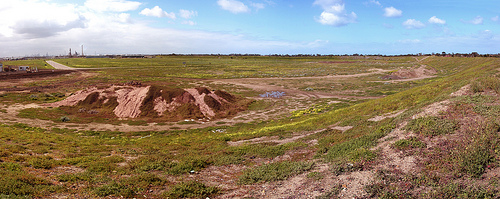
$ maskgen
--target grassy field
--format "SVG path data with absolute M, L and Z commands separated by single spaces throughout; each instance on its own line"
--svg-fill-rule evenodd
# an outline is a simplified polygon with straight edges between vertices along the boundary
M 75 130 L 70 127 L 35 127 L 28 123 L 3 123 L 0 129 L 0 197 L 110 197 L 185 198 L 276 197 L 284 195 L 262 195 L 259 187 L 264 185 L 278 188 L 292 178 L 304 177 L 303 187 L 323 188 L 314 197 L 327 198 L 353 194 L 342 179 L 361 171 L 374 178 L 359 189 L 363 197 L 386 198 L 495 198 L 500 196 L 498 168 L 500 156 L 499 118 L 500 108 L 500 82 L 498 71 L 500 60 L 492 58 L 454 58 L 430 57 L 418 63 L 413 57 L 356 58 L 352 57 L 318 57 L 296 58 L 219 56 L 164 56 L 150 59 L 64 59 L 55 61 L 74 67 L 93 69 L 90 76 L 79 82 L 73 90 L 91 85 L 139 81 L 145 84 L 159 84 L 182 88 L 204 84 L 213 89 L 223 89 L 243 96 L 257 99 L 244 114 L 263 113 L 261 117 L 296 103 L 298 108 L 282 111 L 276 117 L 231 123 L 220 121 L 218 125 L 195 128 L 168 128 L 162 131 L 113 131 Z M 418 67 L 422 65 L 436 69 L 437 73 L 429 78 L 395 82 L 379 79 L 390 72 L 343 78 L 325 78 L 330 75 L 351 75 L 369 73 L 375 69 L 390 71 Z M 256 78 L 260 83 L 296 91 L 298 97 L 292 95 L 277 99 L 257 98 L 262 91 L 233 84 L 215 84 L 218 80 Z M 39 104 L 60 100 L 64 96 L 14 92 L 2 92 L 0 114 L 5 113 L 11 104 Z M 32 108 L 21 110 L 17 117 L 65 123 L 58 120 L 65 114 L 62 109 Z M 414 170 L 408 170 L 395 166 L 399 162 L 387 163 L 388 151 L 395 151 L 396 156 L 415 158 Z M 430 105 L 447 100 L 447 109 L 434 116 L 413 117 Z M 310 97 L 305 98 L 298 95 L 309 92 L 315 94 L 333 93 L 352 97 L 347 99 Z M 98 122 L 119 125 L 118 120 L 105 120 L 101 118 L 70 118 L 76 123 Z M 64 77 L 19 85 L 28 89 L 58 81 L 66 81 Z M 466 95 L 449 96 L 466 85 L 470 87 Z M 370 118 L 401 112 L 397 116 L 376 120 Z M 384 142 L 391 143 L 387 149 L 376 148 Z M 400 131 L 406 136 L 398 137 L 394 133 Z M 301 77 L 326 77 L 306 80 Z M 320 170 L 322 164 L 329 169 Z M 139 125 L 145 124 L 140 120 L 136 120 Z M 349 127 L 342 130 L 336 127 Z M 341 102 L 332 104 L 332 100 Z M 168 126 L 173 124 L 156 124 Z
M 39 59 L 35 59 L 37 60 L 26 60 L 8 61 L 4 61 L 3 64 L 5 66 L 27 66 L 36 67 L 39 69 L 53 69 L 53 67 L 46 63 L 45 60 Z

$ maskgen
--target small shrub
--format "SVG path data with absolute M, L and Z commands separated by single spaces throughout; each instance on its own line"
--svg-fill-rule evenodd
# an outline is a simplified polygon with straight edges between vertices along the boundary
M 308 163 L 306 162 L 277 162 L 275 163 L 267 164 L 250 169 L 244 171 L 243 175 L 239 177 L 239 184 L 251 184 L 266 181 L 274 181 L 285 180 L 292 176 L 300 174 L 313 168 L 314 164 L 313 162 Z
M 76 182 L 80 180 L 81 180 L 81 179 L 78 174 L 60 174 L 62 175 L 57 175 L 56 178 L 59 182 Z
M 311 172 L 307 174 L 307 177 L 312 179 L 319 180 L 323 179 L 324 177 L 324 175 L 322 173 L 318 172 Z
M 60 118 L 61 123 L 62 122 L 66 122 L 70 121 L 70 118 L 66 117 L 68 116 L 64 116 Z
M 430 117 L 424 117 L 411 120 L 405 128 L 405 130 L 413 131 L 415 133 L 420 135 L 431 136 L 436 136 L 438 135 L 454 133 L 454 132 L 458 127 L 457 122 L 446 119 L 442 119 L 438 117 L 432 117 L 434 116 Z
M 116 167 L 116 165 L 109 162 L 103 161 L 96 161 L 98 162 L 89 163 L 86 168 L 88 172 L 112 172 Z
M 2 162 L 1 164 L 0 162 L 0 167 L 2 170 L 11 171 L 22 171 L 23 169 L 23 168 L 20 164 L 11 162 Z
M 415 148 L 425 148 L 426 146 L 426 144 L 425 143 L 420 141 L 417 137 L 409 137 L 411 138 L 399 140 L 392 144 L 392 148 L 394 148 L 400 150 L 405 150 Z
M 165 197 L 170 198 L 200 198 L 211 197 L 215 195 L 220 193 L 221 191 L 219 188 L 215 187 L 207 186 L 202 183 L 193 181 L 188 181 L 190 182 L 183 182 L 175 185 L 168 191 L 164 194 Z
M 325 155 L 325 159 L 329 161 L 333 161 L 341 157 L 345 157 L 347 154 L 350 159 L 354 158 L 355 160 L 356 153 L 363 152 L 367 152 L 366 149 L 375 145 L 378 139 L 382 138 L 390 132 L 395 127 L 391 124 L 386 124 L 388 125 L 383 125 L 378 128 L 370 134 L 353 139 L 334 145 L 327 150 L 327 154 Z M 368 153 L 364 155 L 372 156 Z M 358 156 L 360 155 L 362 154 L 358 154 Z M 322 152 L 325 150 L 321 151 Z
M 220 166 L 223 165 L 237 164 L 241 164 L 245 159 L 244 157 L 234 154 L 226 154 L 222 155 L 218 155 L 213 157 L 214 161 L 214 165 Z
M 141 173 L 141 174 L 130 177 L 122 181 L 122 183 L 130 187 L 134 187 L 136 188 L 140 191 L 144 191 L 147 187 L 152 186 L 159 186 L 163 185 L 167 183 L 167 181 L 160 178 L 157 175 L 149 173 Z
M 475 177 L 480 177 L 484 173 L 487 166 L 494 161 L 495 157 L 494 149 L 498 147 L 498 139 L 492 139 L 492 137 L 487 137 L 485 136 L 477 140 L 472 143 L 462 152 L 461 157 L 460 168 L 461 166 L 462 171 Z
M 111 195 L 120 196 L 128 198 L 130 198 L 136 195 L 135 191 L 133 189 L 126 186 L 122 184 L 114 182 L 111 183 L 106 185 L 104 185 L 95 189 L 94 192 L 97 196 L 103 197 Z
M 36 101 L 34 100 L 38 100 L 38 96 L 36 95 L 30 95 L 28 98 L 31 100 Z
M 28 162 L 31 167 L 38 169 L 50 169 L 54 167 L 57 164 L 55 159 L 54 161 L 51 156 L 37 156 L 37 157 L 31 158 Z
M 211 163 L 207 160 L 205 159 L 195 158 L 190 160 L 189 160 L 171 164 L 171 168 L 168 171 L 169 174 L 173 174 L 175 175 L 188 173 L 194 170 L 196 171 L 201 169 L 204 168 L 210 164 Z
M 335 184 L 330 191 L 328 191 L 317 197 L 315 198 L 318 199 L 324 199 L 341 198 L 337 195 L 339 195 L 342 189 L 342 185 L 340 184 Z
M 365 170 L 365 167 L 369 166 L 368 162 L 364 161 L 351 162 L 341 161 L 334 164 L 333 165 L 331 169 L 332 172 L 337 176 L 342 174 L 352 172 Z
M 149 156 L 142 156 L 130 162 L 129 165 L 131 168 L 140 171 L 146 171 L 161 170 L 165 170 L 173 166 L 172 160 L 167 157 L 156 155 L 151 155 Z
M 430 198 L 498 198 L 498 195 L 495 194 L 495 190 L 491 189 L 487 189 L 487 188 L 482 186 L 471 184 L 473 185 L 468 185 L 461 183 L 451 183 L 446 185 L 438 187 L 434 191 L 429 194 Z
M 41 198 L 40 196 L 44 193 L 48 193 L 53 192 L 58 188 L 54 186 L 53 187 L 51 182 L 42 178 L 40 178 L 28 173 L 15 171 L 15 172 L 0 169 L 0 174 L 1 178 L 0 183 L 0 195 L 5 194 L 5 195 L 20 196 L 28 196 L 32 197 Z
M 486 76 L 488 77 L 483 77 L 478 79 L 471 82 L 471 89 L 474 93 L 483 92 L 488 89 L 490 89 L 494 91 L 498 94 L 500 94 L 500 79 L 493 76 Z

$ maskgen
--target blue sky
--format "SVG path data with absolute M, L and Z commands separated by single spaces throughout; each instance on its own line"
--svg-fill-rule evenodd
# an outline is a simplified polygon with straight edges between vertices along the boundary
M 215 53 L 302 54 L 395 54 L 444 52 L 467 53 L 471 52 L 488 53 L 500 53 L 500 2 L 493 0 L 460 1 L 442 0 L 423 0 L 413 1 L 391 0 L 312 0 L 308 1 L 288 0 L 199 0 L 168 1 L 135 0 L 11 0 L 0 3 L 0 57 L 21 56 L 37 54 L 59 55 L 68 53 L 69 48 L 80 51 L 83 44 L 85 54 L 94 54 L 175 53 L 180 54 Z

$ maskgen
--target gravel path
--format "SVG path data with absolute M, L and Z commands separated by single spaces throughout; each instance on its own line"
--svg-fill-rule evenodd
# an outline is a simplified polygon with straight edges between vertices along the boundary
M 54 67 L 55 69 L 62 70 L 79 70 L 79 68 L 74 68 L 66 66 L 67 65 L 60 64 L 51 60 L 47 60 L 46 62 L 50 65 Z

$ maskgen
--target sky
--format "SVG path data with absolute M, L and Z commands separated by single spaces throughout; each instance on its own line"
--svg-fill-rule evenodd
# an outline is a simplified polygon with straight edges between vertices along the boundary
M 0 4 L 0 57 L 13 57 L 39 55 L 67 55 L 70 48 L 75 51 L 88 55 L 111 54 L 226 54 L 234 53 L 249 54 L 369 54 L 384 54 L 391 55 L 423 53 L 464 53 L 477 52 L 483 54 L 493 54 L 500 53 L 500 2 L 495 0 L 312 0 L 160 0 L 3 0 Z

